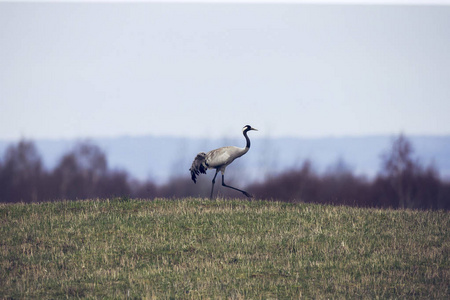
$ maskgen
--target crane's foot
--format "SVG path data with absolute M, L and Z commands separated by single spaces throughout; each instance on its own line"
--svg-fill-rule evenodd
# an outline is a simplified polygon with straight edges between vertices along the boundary
M 243 193 L 246 197 L 251 198 L 253 198 L 253 194 L 252 196 L 250 193 L 243 191 Z

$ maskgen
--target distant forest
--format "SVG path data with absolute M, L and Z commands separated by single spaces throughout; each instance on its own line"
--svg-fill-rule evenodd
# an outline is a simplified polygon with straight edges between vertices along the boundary
M 391 146 L 383 155 L 381 169 L 376 177 L 370 180 L 364 177 L 354 175 L 344 161 L 340 161 L 321 174 L 315 173 L 312 161 L 305 161 L 300 168 L 287 170 L 278 174 L 267 177 L 264 181 L 252 183 L 241 187 L 253 194 L 256 199 L 292 202 L 304 202 L 363 207 L 427 209 L 450 209 L 450 182 L 442 180 L 434 166 L 424 166 L 414 157 L 413 144 L 403 135 L 399 135 L 393 142 Z M 186 177 L 174 177 L 167 183 L 159 185 L 150 180 L 136 180 L 124 170 L 116 170 L 109 168 L 105 153 L 96 145 L 89 142 L 81 142 L 61 157 L 58 164 L 51 170 L 44 168 L 41 157 L 33 141 L 23 140 L 9 146 L 0 162 L 0 202 L 34 202 L 102 198 L 139 198 L 152 199 L 158 197 L 172 198 L 189 197 L 206 197 L 209 193 L 212 177 L 204 177 L 196 184 L 192 183 L 186 167 Z M 218 187 L 220 197 L 235 198 L 243 195 L 234 191 Z

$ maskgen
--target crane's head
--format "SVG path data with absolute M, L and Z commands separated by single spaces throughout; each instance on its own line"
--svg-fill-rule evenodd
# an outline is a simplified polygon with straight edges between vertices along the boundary
M 257 129 L 252 127 L 249 125 L 245 125 L 242 130 L 244 131 L 242 132 L 247 132 L 253 130 L 258 131 Z

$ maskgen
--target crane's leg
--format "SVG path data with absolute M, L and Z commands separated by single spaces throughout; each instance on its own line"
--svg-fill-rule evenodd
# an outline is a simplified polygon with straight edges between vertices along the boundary
M 218 169 L 217 169 L 212 181 L 212 186 L 210 195 L 210 199 L 212 199 L 214 187 L 216 177 L 219 171 Z
M 224 174 L 222 171 L 222 186 L 230 188 L 241 192 L 246 196 L 250 198 L 254 197 L 253 196 L 247 192 L 236 188 L 225 184 L 224 179 Z M 217 176 L 217 173 L 216 174 Z

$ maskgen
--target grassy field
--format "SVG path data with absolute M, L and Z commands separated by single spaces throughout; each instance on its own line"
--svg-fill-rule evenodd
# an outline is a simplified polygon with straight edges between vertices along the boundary
M 189 199 L 175 200 L 160 199 L 152 201 L 119 199 L 32 204 L 0 204 L 1 227 L 0 232 L 0 298 L 120 298 L 190 299 L 207 298 L 256 299 L 330 298 L 426 298 L 449 299 L 450 267 L 450 213 L 441 211 L 400 211 L 254 201 Z

